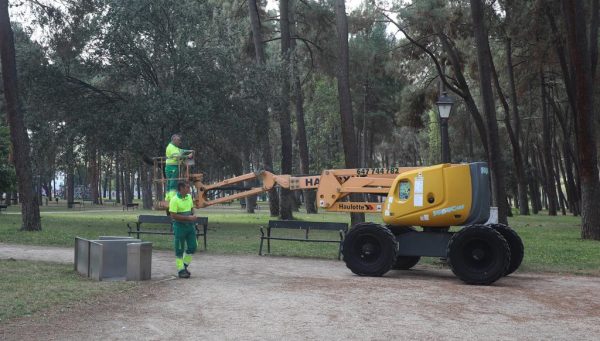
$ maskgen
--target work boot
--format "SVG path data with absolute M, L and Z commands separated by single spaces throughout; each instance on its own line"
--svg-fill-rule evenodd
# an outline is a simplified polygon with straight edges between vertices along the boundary
M 178 276 L 179 278 L 183 278 L 187 279 L 190 278 L 190 274 L 184 269 L 185 270 L 182 270 L 178 272 Z
M 187 274 L 191 276 L 191 273 L 188 269 L 188 264 L 184 264 L 184 270 Z

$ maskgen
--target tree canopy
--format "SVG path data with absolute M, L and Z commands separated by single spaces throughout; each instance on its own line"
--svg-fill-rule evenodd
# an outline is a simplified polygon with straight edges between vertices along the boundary
M 547 208 L 549 215 L 570 213 L 583 216 L 583 237 L 600 239 L 599 207 L 592 198 L 599 192 L 597 152 L 600 146 L 595 132 L 600 124 L 597 112 L 598 0 L 512 1 L 457 0 L 365 1 L 354 7 L 337 0 L 290 0 L 277 2 L 277 10 L 260 0 L 197 1 L 77 0 L 69 1 L 27 1 L 11 6 L 21 107 L 31 145 L 31 165 L 39 194 L 54 196 L 53 179 L 65 178 L 64 196 L 74 195 L 73 188 L 82 185 L 96 201 L 115 193 L 117 200 L 131 200 L 138 187 L 153 180 L 148 164 L 153 156 L 161 156 L 172 133 L 181 133 L 186 148 L 197 150 L 197 167 L 209 182 L 267 167 L 277 173 L 316 174 L 327 168 L 413 166 L 440 163 L 440 122 L 435 101 L 446 90 L 456 101 L 448 123 L 453 162 L 488 161 L 492 168 L 494 203 L 501 208 L 501 222 L 512 213 L 531 214 Z M 0 125 L 0 192 L 16 192 L 14 169 L 9 165 L 8 130 Z M 273 206 L 271 212 L 289 217 L 297 199 L 282 192 L 281 211 Z M 315 199 L 305 192 L 311 208 Z

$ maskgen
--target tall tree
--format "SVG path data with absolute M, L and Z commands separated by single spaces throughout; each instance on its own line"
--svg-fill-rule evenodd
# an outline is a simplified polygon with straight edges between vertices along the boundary
M 13 148 L 13 156 L 17 177 L 19 193 L 21 201 L 22 225 L 21 230 L 32 231 L 38 231 L 42 229 L 39 209 L 39 205 L 35 197 L 33 189 L 32 174 L 30 158 L 30 146 L 22 111 L 20 107 L 17 79 L 17 69 L 15 53 L 14 38 L 8 10 L 8 0 L 0 0 L 0 54 L 2 66 L 2 74 L 7 115 L 11 136 L 11 141 Z
M 293 79 L 294 83 L 294 95 L 297 139 L 299 152 L 300 166 L 300 170 L 302 174 L 310 174 L 310 163 L 307 134 L 306 130 L 304 108 L 304 99 L 302 85 L 299 72 L 299 57 L 297 52 L 296 43 L 297 34 L 296 23 L 297 0 L 291 0 L 292 4 L 290 7 L 290 23 L 291 45 L 292 53 L 291 58 Z M 315 204 L 316 194 L 314 190 L 305 190 L 303 193 L 307 213 L 316 213 L 317 209 Z
M 504 166 L 500 149 L 500 145 L 494 98 L 493 94 L 491 74 L 492 76 L 491 56 L 489 45 L 488 31 L 485 22 L 485 15 L 482 0 L 470 0 L 474 34 L 476 47 L 480 86 L 484 112 L 486 117 L 487 129 L 488 151 L 488 162 L 491 172 L 493 199 L 493 204 L 498 207 L 498 219 L 500 223 L 507 224 L 508 206 L 506 196 Z
M 600 188 L 600 181 L 598 171 L 594 117 L 593 82 L 592 71 L 595 67 L 597 46 L 590 48 L 588 42 L 586 15 L 582 1 L 574 0 L 563 0 L 562 3 L 567 34 L 568 50 L 571 63 L 572 76 L 575 95 L 576 135 L 578 151 L 579 173 L 581 185 L 581 204 L 582 226 L 581 234 L 582 238 L 600 240 Z M 591 33 L 597 32 L 597 28 L 591 26 Z M 597 36 L 590 40 L 597 45 Z M 598 13 L 591 13 L 593 17 L 597 17 Z M 595 7 L 596 12 L 598 8 L 597 3 Z M 598 25 L 597 18 L 594 25 Z
M 557 215 L 557 208 L 558 204 L 556 190 L 554 183 L 555 179 L 555 172 L 553 164 L 552 145 L 551 119 L 549 115 L 546 87 L 545 82 L 544 71 L 540 69 L 540 84 L 541 94 L 540 99 L 542 102 L 542 124 L 543 128 L 542 134 L 543 156 L 545 175 L 545 187 L 548 198 L 548 214 L 552 216 Z
M 344 0 L 336 0 L 335 4 L 336 14 L 336 24 L 338 39 L 338 64 L 337 71 L 338 93 L 340 116 L 342 131 L 342 142 L 344 151 L 345 165 L 348 168 L 355 168 L 359 167 L 357 145 L 354 130 L 354 121 L 352 109 L 352 104 L 349 79 L 349 58 L 348 35 L 348 24 Z M 364 222 L 364 213 L 351 213 L 351 220 L 352 224 L 360 222 Z
M 281 88 L 281 103 L 279 109 L 279 120 L 281 140 L 281 151 L 282 155 L 281 162 L 281 172 L 284 174 L 291 174 L 293 165 L 292 156 L 292 139 L 290 109 L 290 83 L 289 79 L 290 67 L 291 36 L 290 32 L 289 9 L 289 4 L 288 0 L 280 0 L 280 19 L 281 41 L 281 51 L 283 62 L 283 74 Z M 283 219 L 293 219 L 292 209 L 294 204 L 294 200 L 293 193 L 288 189 L 281 188 L 280 191 L 280 217 Z
M 259 13 L 259 7 L 256 0 L 247 0 L 253 40 L 256 63 L 263 68 L 266 62 L 262 34 L 262 26 Z M 269 171 L 273 171 L 273 164 L 271 147 L 269 133 L 270 120 L 266 103 L 261 100 L 259 110 L 261 115 L 261 119 L 257 126 L 259 130 L 258 137 L 260 140 L 260 145 L 262 152 L 263 167 Z M 270 216 L 279 216 L 279 201 L 277 189 L 273 188 L 268 193 L 270 212 Z
M 529 215 L 529 205 L 527 193 L 527 181 L 522 149 L 521 134 L 521 118 L 520 116 L 513 62 L 513 42 L 512 38 L 515 27 L 513 21 L 513 0 L 505 0 L 505 31 L 504 44 L 506 60 L 506 72 L 508 76 L 510 103 L 510 108 L 509 110 L 505 98 L 498 85 L 498 91 L 505 108 L 505 124 L 513 150 L 513 161 L 517 178 L 519 213 L 522 215 Z

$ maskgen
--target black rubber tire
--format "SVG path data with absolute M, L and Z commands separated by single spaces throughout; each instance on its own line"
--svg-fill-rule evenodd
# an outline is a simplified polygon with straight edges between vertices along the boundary
M 396 259 L 397 253 L 397 244 L 394 236 L 390 230 L 384 226 L 373 223 L 359 223 L 350 229 L 344 240 L 342 252 L 344 261 L 349 269 L 354 273 L 361 276 L 371 276 L 378 277 L 383 275 L 391 269 Z
M 415 266 L 419 262 L 421 258 L 420 256 L 397 256 L 396 260 L 393 265 L 391 269 L 398 270 L 408 270 Z M 409 226 L 404 226 L 398 227 L 400 226 L 391 227 L 393 226 L 388 226 L 388 227 L 394 235 L 396 237 L 404 233 L 412 231 L 417 231 L 413 227 Z
M 447 254 L 448 262 L 453 272 L 456 276 L 467 284 L 488 285 L 495 282 L 505 274 L 510 264 L 510 249 L 508 243 L 500 232 L 488 226 L 482 225 L 471 225 L 463 228 L 452 236 L 447 248 Z
M 520 266 L 524 257 L 524 246 L 522 241 L 518 234 L 513 229 L 506 225 L 502 224 L 492 224 L 489 226 L 501 233 L 502 235 L 508 243 L 510 250 L 511 255 L 510 260 L 510 264 L 504 276 L 508 276 L 517 270 Z

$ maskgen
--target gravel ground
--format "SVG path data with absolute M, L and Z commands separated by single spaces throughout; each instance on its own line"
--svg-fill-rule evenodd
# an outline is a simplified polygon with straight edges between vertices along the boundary
M 502 279 L 491 286 L 468 286 L 456 279 L 449 270 L 419 266 L 409 271 L 393 271 L 381 278 L 356 277 L 339 261 L 294 258 L 200 254 L 196 256 L 191 266 L 192 278 L 188 280 L 175 279 L 172 275 L 174 266 L 173 256 L 167 252 L 153 252 L 153 281 L 146 282 L 132 290 L 98 301 L 76 304 L 67 309 L 60 307 L 37 313 L 30 317 L 15 319 L 0 326 L 0 340 L 73 340 L 140 339 L 149 340 L 182 339 L 237 340 L 241 339 L 284 340 L 325 339 L 329 340 L 452 339 L 519 339 L 544 340 L 553 339 L 600 339 L 600 278 L 592 277 L 520 273 Z M 73 262 L 72 249 L 0 244 L 0 258 L 8 258 Z

